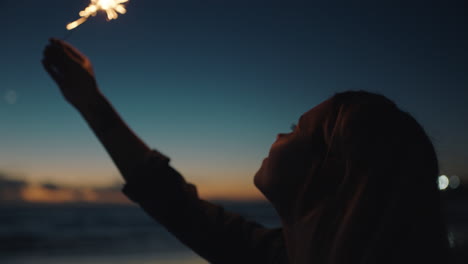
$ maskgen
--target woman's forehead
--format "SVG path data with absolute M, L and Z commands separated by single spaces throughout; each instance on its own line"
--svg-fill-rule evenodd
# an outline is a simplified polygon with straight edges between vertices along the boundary
M 323 123 L 327 115 L 332 109 L 332 101 L 329 99 L 322 102 L 306 112 L 299 118 L 299 125 L 305 128 L 313 126 L 315 128 L 318 124 Z

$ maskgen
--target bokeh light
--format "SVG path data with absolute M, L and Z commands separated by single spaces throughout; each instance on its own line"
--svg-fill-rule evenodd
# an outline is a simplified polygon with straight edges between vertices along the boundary
M 460 185 L 460 180 L 458 176 L 454 175 L 449 178 L 449 184 L 450 188 L 455 189 L 457 189 Z
M 440 177 L 439 175 L 438 182 L 438 186 L 440 190 L 445 190 L 449 185 L 449 180 L 447 176 L 445 175 L 441 175 Z
M 7 90 L 5 93 L 4 98 L 6 102 L 6 103 L 11 105 L 16 103 L 18 98 L 18 94 L 13 90 Z

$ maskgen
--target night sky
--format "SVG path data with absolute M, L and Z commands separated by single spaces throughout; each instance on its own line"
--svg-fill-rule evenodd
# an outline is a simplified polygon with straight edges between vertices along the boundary
M 468 5 L 466 1 L 363 1 L 183 0 L 132 0 L 126 5 L 128 13 L 108 23 L 103 13 L 91 18 L 72 32 L 68 40 L 92 60 L 100 88 L 132 128 L 151 146 L 171 157 L 173 165 L 189 180 L 197 184 L 203 195 L 247 196 L 258 195 L 251 180 L 278 133 L 288 131 L 302 113 L 339 91 L 363 89 L 384 94 L 414 116 L 423 125 L 435 144 L 439 157 L 442 174 L 457 175 L 468 181 L 468 26 Z M 49 37 L 63 38 L 67 33 L 65 25 L 79 17 L 77 13 L 89 4 L 88 0 L 0 0 L 0 30 L 1 34 L 0 51 L 0 171 L 13 177 L 33 182 L 94 186 L 110 184 L 119 180 L 119 175 L 104 150 L 76 111 L 64 101 L 55 84 L 44 71 L 40 63 L 43 49 Z

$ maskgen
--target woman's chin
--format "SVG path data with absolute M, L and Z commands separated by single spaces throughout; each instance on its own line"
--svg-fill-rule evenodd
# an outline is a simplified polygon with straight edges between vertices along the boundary
M 272 183 L 270 179 L 269 179 L 263 166 L 257 171 L 257 172 L 254 177 L 254 184 L 259 191 L 270 201 L 272 189 Z
M 255 184 L 256 188 L 260 190 L 261 192 L 261 180 L 260 180 L 262 177 L 262 167 L 260 167 L 258 171 L 255 174 L 253 178 L 254 186 Z
M 264 163 L 265 163 L 264 161 L 261 167 L 260 167 L 254 176 L 253 182 L 257 189 L 265 195 L 266 188 L 267 190 L 268 188 L 268 180 L 265 174 Z

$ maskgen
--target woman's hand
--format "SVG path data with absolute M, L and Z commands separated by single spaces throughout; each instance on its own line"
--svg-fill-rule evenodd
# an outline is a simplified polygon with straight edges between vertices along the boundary
M 44 51 L 44 57 L 42 61 L 43 66 L 59 87 L 66 100 L 79 110 L 83 110 L 86 106 L 94 101 L 100 94 L 95 78 L 91 62 L 88 58 L 72 46 L 64 41 L 52 38 Z

